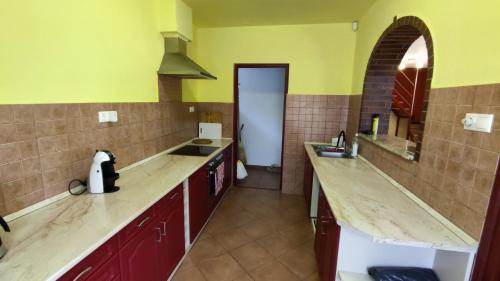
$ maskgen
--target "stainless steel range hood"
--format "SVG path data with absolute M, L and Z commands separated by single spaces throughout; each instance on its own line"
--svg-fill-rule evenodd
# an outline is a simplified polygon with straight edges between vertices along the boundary
M 186 41 L 178 37 L 165 37 L 165 53 L 162 60 L 158 74 L 170 76 L 185 79 L 208 79 L 214 80 L 218 79 L 192 60 L 186 55 Z

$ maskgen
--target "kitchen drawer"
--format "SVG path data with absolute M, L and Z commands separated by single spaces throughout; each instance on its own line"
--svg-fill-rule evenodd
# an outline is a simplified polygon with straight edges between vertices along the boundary
M 183 186 L 184 185 L 180 184 L 170 192 L 161 199 L 160 200 L 157 204 L 158 208 L 158 213 L 168 211 L 173 204 L 179 204 L 179 203 L 183 204 Z
M 119 255 L 115 254 L 111 259 L 102 266 L 95 271 L 88 279 L 88 280 L 97 281 L 116 281 L 121 280 L 120 275 L 120 268 Z
M 120 248 L 124 246 L 127 242 L 148 225 L 157 217 L 156 205 L 154 205 L 139 216 L 130 223 L 120 231 L 118 235 Z
M 94 273 L 114 255 L 118 252 L 118 240 L 116 236 L 110 239 L 75 266 L 60 278 L 57 280 L 63 281 L 86 280 L 90 280 L 89 277 Z

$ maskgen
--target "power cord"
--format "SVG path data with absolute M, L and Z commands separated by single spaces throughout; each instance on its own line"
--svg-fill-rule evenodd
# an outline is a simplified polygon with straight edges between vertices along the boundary
M 82 181 L 83 180 L 76 179 L 74 179 L 70 181 L 68 185 L 68 192 L 72 195 L 79 195 L 83 194 L 86 190 L 86 188 L 83 188 L 81 192 L 77 193 L 75 193 L 73 192 L 71 187 L 72 183 L 77 182 L 81 184 L 82 186 L 87 187 L 87 179 Z

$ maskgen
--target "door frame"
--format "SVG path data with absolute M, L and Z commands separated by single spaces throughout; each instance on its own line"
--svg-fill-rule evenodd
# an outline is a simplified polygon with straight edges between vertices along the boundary
M 233 120 L 233 184 L 236 184 L 237 180 L 236 174 L 237 174 L 238 149 L 239 143 L 239 90 L 238 83 L 239 79 L 238 74 L 238 70 L 244 68 L 285 68 L 285 73 L 284 98 L 283 112 L 281 156 L 281 168 L 279 190 L 282 191 L 283 179 L 283 163 L 284 153 L 285 131 L 286 104 L 287 100 L 289 79 L 289 63 L 237 63 L 234 66 L 234 87 Z
M 500 270 L 499 266 L 500 262 L 500 161 L 498 161 L 497 170 L 491 196 L 485 222 L 473 271 L 472 281 L 491 281 L 500 280 Z

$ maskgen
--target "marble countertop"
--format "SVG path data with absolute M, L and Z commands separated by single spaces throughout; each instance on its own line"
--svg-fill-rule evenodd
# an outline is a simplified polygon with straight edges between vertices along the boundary
M 0 261 L 0 280 L 55 280 L 114 235 L 125 226 L 164 196 L 210 160 L 214 156 L 232 143 L 230 139 L 215 140 L 210 146 L 215 146 L 220 148 L 208 157 L 168 155 L 164 152 L 144 163 L 120 170 L 120 178 L 116 184 L 121 187 L 119 192 L 107 194 L 86 194 L 68 197 L 9 222 L 11 233 L 2 232 L 1 237 L 8 249 L 8 253 Z
M 384 175 L 367 161 L 361 158 L 351 159 L 338 159 L 321 157 L 317 156 L 310 143 L 306 143 L 305 148 L 332 211 L 339 225 L 353 228 L 370 236 L 378 242 L 459 251 L 473 252 L 477 251 L 477 242 L 446 219 L 417 199 L 412 198 L 412 194 Z

